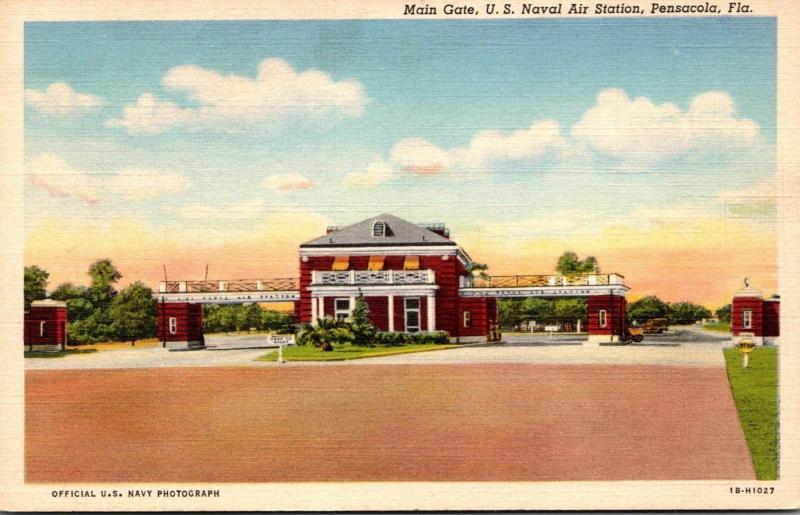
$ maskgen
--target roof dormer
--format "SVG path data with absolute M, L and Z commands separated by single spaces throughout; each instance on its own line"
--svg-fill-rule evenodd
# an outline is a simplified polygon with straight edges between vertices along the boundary
M 385 222 L 381 220 L 376 220 L 372 226 L 372 237 L 384 237 L 388 234 L 387 230 L 388 228 Z

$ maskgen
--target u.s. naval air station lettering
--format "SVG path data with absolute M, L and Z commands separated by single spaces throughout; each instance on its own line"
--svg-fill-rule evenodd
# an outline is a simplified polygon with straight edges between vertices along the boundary
M 623 2 L 609 3 L 524 3 L 450 4 L 439 5 L 408 3 L 404 4 L 403 16 L 427 16 L 444 15 L 448 16 L 481 15 L 520 15 L 525 16 L 598 15 L 660 15 L 683 14 L 748 14 L 753 12 L 751 5 L 740 2 L 731 2 L 719 4 L 710 2 L 676 3 L 650 3 L 648 7 L 637 5 L 630 5 Z

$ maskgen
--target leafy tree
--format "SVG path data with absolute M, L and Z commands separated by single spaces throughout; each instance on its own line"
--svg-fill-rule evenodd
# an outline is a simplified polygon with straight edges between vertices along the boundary
M 667 316 L 668 306 L 666 303 L 655 296 L 646 296 L 628 305 L 627 312 L 627 318 L 629 322 L 635 321 L 642 323 L 647 320 L 655 318 L 663 318 Z
M 38 266 L 32 265 L 24 268 L 24 309 L 29 310 L 32 301 L 44 299 L 47 297 L 46 292 L 46 288 L 48 283 L 49 273 Z
M 466 267 L 466 272 L 472 276 L 478 275 L 481 279 L 488 279 L 489 275 L 485 272 L 488 270 L 488 265 L 486 264 L 475 262 L 470 262 Z
M 114 285 L 122 276 L 109 259 L 102 259 L 92 264 L 89 269 L 88 273 L 91 279 L 91 284 L 88 290 L 89 298 L 97 309 L 107 309 L 116 294 Z
M 727 304 L 715 310 L 715 315 L 721 322 L 725 322 L 730 323 L 731 319 L 732 304 Z
M 262 310 L 260 317 L 260 328 L 264 330 L 276 332 L 282 334 L 294 333 L 294 317 L 293 313 L 287 312 L 283 312 L 272 310 Z
M 321 347 L 323 351 L 333 351 L 333 344 L 342 344 L 353 340 L 353 335 L 348 323 L 328 317 L 317 319 L 317 326 L 307 325 L 300 330 L 297 337 L 297 343 L 301 345 L 311 344 L 316 347 Z
M 93 306 L 89 298 L 88 289 L 83 286 L 77 286 L 70 283 L 62 283 L 51 293 L 50 298 L 65 302 L 67 307 L 69 320 L 73 322 L 86 319 L 90 316 L 93 310 Z
M 154 336 L 156 332 L 156 303 L 152 296 L 152 290 L 142 283 L 137 281 L 115 296 L 109 309 L 109 315 L 112 320 L 112 328 L 115 339 L 130 341 L 133 346 L 138 339 Z
M 361 346 L 370 346 L 374 345 L 374 338 L 377 331 L 370 318 L 370 312 L 368 304 L 361 295 L 356 300 L 350 319 L 350 328 L 353 334 L 353 344 Z
M 568 275 L 588 273 L 599 273 L 600 270 L 599 265 L 595 257 L 589 256 L 582 261 L 574 251 L 565 251 L 559 258 L 557 262 L 556 269 L 557 272 L 563 275 Z
M 259 329 L 261 318 L 261 308 L 256 304 L 246 304 L 244 305 L 240 305 L 235 311 L 234 318 L 236 331 L 246 331 L 252 329 Z
M 678 302 L 668 304 L 667 317 L 669 323 L 679 325 L 691 324 L 702 319 L 711 317 L 711 311 L 702 306 L 688 302 Z
M 556 299 L 554 303 L 554 310 L 555 320 L 561 322 L 574 322 L 579 319 L 585 319 L 587 315 L 587 305 L 585 300 L 580 298 L 570 298 L 568 299 Z

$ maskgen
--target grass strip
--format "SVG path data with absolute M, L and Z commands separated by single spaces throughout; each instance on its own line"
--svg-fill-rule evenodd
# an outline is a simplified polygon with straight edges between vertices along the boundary
M 742 368 L 742 353 L 736 348 L 724 349 L 727 372 L 737 410 L 750 452 L 758 480 L 773 480 L 778 478 L 778 415 L 777 392 L 777 349 L 773 347 L 759 347 L 750 354 L 748 368 Z

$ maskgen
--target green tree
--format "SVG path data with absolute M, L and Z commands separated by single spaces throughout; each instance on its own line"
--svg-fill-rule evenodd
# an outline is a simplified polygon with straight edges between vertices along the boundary
M 89 269 L 88 274 L 91 279 L 91 284 L 88 290 L 89 297 L 95 307 L 99 309 L 107 309 L 116 294 L 114 284 L 123 277 L 120 272 L 116 269 L 109 259 L 102 259 L 92 264 Z
M 683 301 L 685 302 L 669 303 L 667 313 L 668 323 L 676 325 L 682 325 L 691 324 L 703 319 L 711 317 L 711 312 L 706 308 L 699 305 Z
M 328 317 L 317 319 L 317 326 L 308 325 L 302 328 L 298 334 L 297 339 L 297 344 L 304 345 L 310 344 L 316 347 L 321 347 L 323 351 L 333 351 L 333 344 L 343 344 L 353 340 L 353 335 L 348 323 Z
M 275 332 L 282 334 L 289 334 L 294 332 L 294 313 L 271 310 L 262 310 L 260 315 L 261 319 L 260 329 Z
M 481 279 L 488 279 L 489 275 L 485 272 L 488 270 L 488 265 L 482 263 L 474 262 L 470 262 L 466 267 L 466 272 L 472 276 L 478 275 Z
M 49 276 L 48 272 L 36 265 L 32 265 L 24 268 L 24 309 L 27 311 L 30 307 L 32 301 L 44 299 L 47 297 L 46 290 Z
M 73 322 L 86 319 L 90 316 L 93 310 L 93 306 L 89 298 L 88 289 L 84 286 L 77 286 L 70 283 L 62 283 L 51 293 L 50 298 L 65 302 L 67 307 L 69 320 Z
M 361 295 L 356 300 L 350 319 L 350 328 L 353 334 L 353 341 L 354 345 L 363 346 L 370 346 L 374 345 L 374 338 L 377 331 L 370 318 L 370 311 L 367 303 Z
M 568 298 L 566 299 L 555 299 L 554 308 L 555 319 L 560 322 L 567 322 L 574 323 L 579 319 L 585 319 L 587 315 L 587 305 L 585 299 L 577 298 Z
M 575 252 L 571 251 L 565 251 L 559 258 L 557 262 L 556 271 L 562 275 L 570 275 L 588 273 L 599 273 L 600 269 L 597 259 L 593 255 L 581 260 Z
M 640 323 L 653 318 L 663 318 L 667 316 L 668 309 L 668 305 L 656 296 L 646 296 L 628 305 L 627 312 L 627 318 L 629 322 L 636 321 Z
M 727 304 L 715 310 L 715 315 L 721 322 L 725 322 L 730 323 L 731 319 L 732 304 Z
M 117 340 L 130 341 L 133 346 L 137 339 L 151 337 L 156 334 L 156 303 L 152 296 L 152 290 L 142 283 L 138 281 L 130 285 L 115 296 L 109 309 L 109 316 L 112 321 L 112 332 Z

